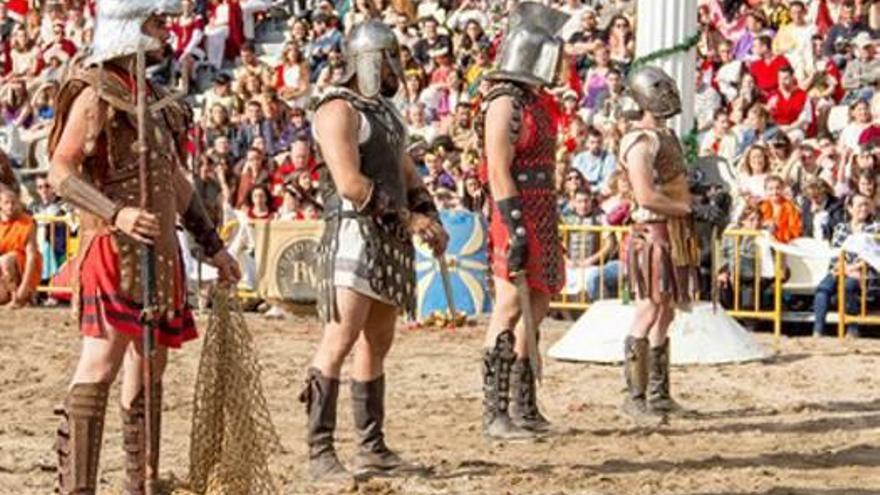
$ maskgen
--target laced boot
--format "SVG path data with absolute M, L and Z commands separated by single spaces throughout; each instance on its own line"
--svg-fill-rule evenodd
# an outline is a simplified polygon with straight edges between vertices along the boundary
M 622 407 L 623 412 L 632 417 L 639 418 L 649 416 L 646 404 L 646 392 L 648 384 L 648 340 L 644 338 L 635 338 L 627 335 L 624 346 L 624 373 L 627 389 L 627 394 Z
M 347 483 L 352 481 L 352 477 L 340 462 L 337 456 L 334 445 L 334 433 L 336 426 L 336 409 L 339 390 L 339 379 L 326 377 L 317 368 L 309 368 L 305 386 L 299 397 L 299 401 L 305 404 L 307 417 L 307 440 L 309 448 L 309 463 L 308 472 L 313 482 L 341 483 Z
M 482 423 L 484 435 L 491 438 L 502 440 L 527 440 L 536 437 L 535 433 L 516 425 L 512 422 L 508 412 L 511 370 L 516 357 L 514 353 L 514 333 L 510 330 L 506 330 L 496 337 L 495 346 L 484 351 L 482 374 L 483 372 L 484 408 Z
M 359 439 L 358 449 L 353 461 L 353 469 L 356 474 L 361 475 L 373 473 L 392 473 L 419 470 L 418 466 L 406 462 L 397 454 L 387 447 L 384 438 L 383 426 L 385 415 L 384 397 L 385 393 L 385 380 L 383 375 L 368 382 L 360 382 L 352 379 L 351 395 L 354 423 Z
M 63 406 L 55 409 L 55 414 L 62 418 L 57 431 L 56 449 L 58 456 L 56 487 L 55 491 L 63 495 L 95 495 L 97 488 L 97 473 L 100 457 L 109 384 L 105 383 L 78 383 L 73 386 L 68 395 Z
M 670 393 L 670 384 L 669 369 L 670 365 L 669 346 L 669 341 L 668 337 L 662 346 L 650 348 L 650 373 L 648 383 L 647 407 L 649 411 L 660 414 L 665 414 L 676 413 L 682 411 L 682 407 L 673 400 Z
M 123 495 L 143 495 L 146 491 L 147 476 L 146 471 L 146 456 L 147 452 L 146 437 L 146 415 L 145 390 L 141 389 L 128 408 L 121 406 L 120 411 L 122 423 L 123 443 L 123 448 L 125 456 L 125 481 L 123 487 Z M 151 420 L 153 427 L 150 440 L 151 455 L 149 461 L 150 470 L 153 478 L 148 482 L 155 483 L 158 472 L 161 428 L 162 388 L 161 382 L 157 382 L 153 386 L 154 399 L 151 403 Z
M 511 376 L 511 391 L 512 399 L 510 405 L 510 416 L 514 425 L 527 430 L 538 433 L 549 433 L 554 430 L 553 426 L 542 414 L 538 409 L 536 393 L 537 386 L 536 381 L 529 358 L 523 358 L 515 361 L 512 367 Z

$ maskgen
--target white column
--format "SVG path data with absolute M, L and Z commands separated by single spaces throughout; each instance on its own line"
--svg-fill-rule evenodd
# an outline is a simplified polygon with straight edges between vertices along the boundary
M 638 0 L 636 28 L 636 58 L 680 44 L 697 32 L 697 0 Z M 689 52 L 677 54 L 651 62 L 650 64 L 662 68 L 678 82 L 682 98 L 683 110 L 681 115 L 670 122 L 670 127 L 676 130 L 683 137 L 692 130 L 694 119 L 694 98 L 696 62 L 696 48 L 692 48 Z

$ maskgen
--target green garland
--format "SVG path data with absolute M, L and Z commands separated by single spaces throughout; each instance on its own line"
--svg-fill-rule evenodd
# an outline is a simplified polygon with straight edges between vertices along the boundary
M 644 65 L 659 59 L 663 59 L 675 54 L 688 52 L 698 44 L 700 37 L 700 33 L 698 32 L 680 43 L 671 47 L 658 50 L 638 58 L 634 60 L 630 66 L 630 69 Z

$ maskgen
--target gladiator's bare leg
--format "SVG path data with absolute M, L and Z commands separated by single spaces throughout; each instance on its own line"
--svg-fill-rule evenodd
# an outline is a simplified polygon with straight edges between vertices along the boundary
M 325 325 L 323 334 L 307 377 L 305 387 L 300 395 L 300 401 L 305 403 L 308 418 L 307 431 L 309 450 L 309 474 L 313 481 L 334 483 L 348 483 L 351 479 L 350 475 L 338 460 L 334 444 L 337 412 L 336 408 L 339 391 L 339 377 L 342 365 L 367 323 L 375 301 L 350 289 L 336 288 L 336 302 L 340 318 L 339 322 L 332 322 Z M 372 360 L 367 360 L 367 368 L 373 368 Z
M 15 290 L 16 290 L 21 282 L 21 276 L 15 254 L 12 253 L 0 256 L 0 285 L 3 285 L 9 293 L 9 299 L 11 300 Z
M 417 466 L 406 463 L 395 453 L 388 448 L 384 440 L 385 390 L 384 361 L 392 345 L 397 317 L 397 308 L 374 301 L 365 327 L 355 347 L 352 372 L 351 396 L 354 424 L 358 437 L 358 448 L 353 460 L 353 468 L 356 474 L 362 476 L 374 473 L 417 469 Z

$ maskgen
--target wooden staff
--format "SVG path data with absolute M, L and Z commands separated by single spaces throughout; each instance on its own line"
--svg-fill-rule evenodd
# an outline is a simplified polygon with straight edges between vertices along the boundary
M 142 325 L 143 329 L 143 381 L 145 401 L 145 454 L 144 458 L 145 486 L 145 494 L 151 495 L 155 493 L 156 476 L 151 461 L 154 455 L 152 441 L 154 428 L 152 411 L 154 399 L 153 362 L 155 351 L 155 335 L 157 314 L 155 268 L 155 253 L 153 245 L 145 244 L 141 250 L 141 268 L 143 299 Z M 146 128 L 146 64 L 144 47 L 140 45 L 136 57 L 136 73 L 137 121 L 138 131 L 137 146 L 139 162 L 140 197 L 140 208 L 145 211 L 149 205 L 149 179 Z

